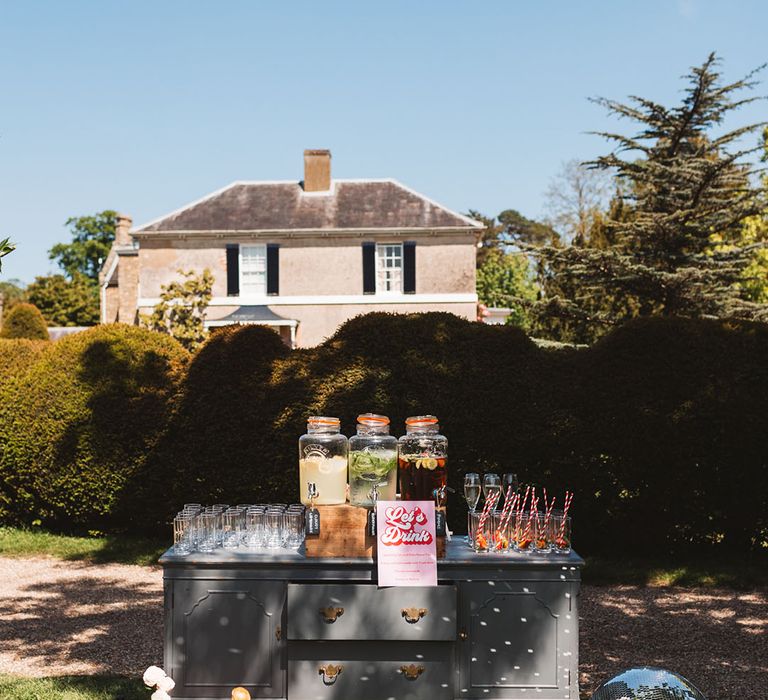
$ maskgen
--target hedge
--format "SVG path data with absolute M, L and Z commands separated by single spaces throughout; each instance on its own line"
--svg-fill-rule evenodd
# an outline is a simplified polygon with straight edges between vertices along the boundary
M 15 339 L 48 340 L 49 336 L 46 322 L 40 310 L 32 304 L 26 303 L 20 303 L 13 306 L 5 316 L 0 333 L 0 338 Z
M 169 337 L 134 327 L 113 325 L 96 327 L 64 338 L 48 346 L 28 369 L 0 386 L 0 518 L 19 523 L 41 522 L 52 527 L 102 531 L 116 527 L 115 516 L 127 481 L 164 429 L 174 392 L 189 354 Z
M 110 526 L 134 529 L 165 527 L 173 510 L 186 501 L 220 502 L 295 501 L 298 496 L 296 442 L 311 414 L 339 415 L 344 433 L 352 434 L 358 412 L 373 411 L 390 415 L 394 434 L 402 435 L 404 418 L 417 413 L 436 413 L 449 440 L 450 518 L 455 530 L 463 530 L 466 508 L 460 496 L 464 472 L 517 471 L 521 478 L 560 493 L 566 487 L 576 491 L 573 509 L 579 551 L 673 551 L 685 548 L 716 546 L 721 552 L 754 550 L 767 539 L 768 471 L 765 437 L 768 428 L 768 325 L 675 319 L 643 319 L 616 330 L 588 349 L 552 351 L 539 348 L 518 329 L 470 323 L 449 314 L 392 315 L 375 313 L 353 319 L 317 348 L 289 351 L 271 330 L 259 327 L 226 328 L 214 334 L 188 365 L 176 391 L 175 379 L 150 392 L 158 398 L 153 420 L 135 416 L 135 430 L 112 436 L 127 441 L 117 480 L 111 476 L 119 460 L 96 460 L 92 453 L 103 441 L 95 428 L 78 453 L 81 479 L 94 470 L 110 495 Z M 100 407 L 90 403 L 91 418 L 131 412 L 131 392 L 116 392 Z M 41 463 L 39 454 L 16 446 L 13 459 L 2 462 L 9 476 L 25 463 Z M 40 419 L 28 410 L 17 414 L 15 430 L 38 432 Z M 29 381 L 25 388 L 33 403 L 50 390 Z M 18 519 L 30 518 L 33 510 L 12 508 Z M 77 523 L 92 522 L 86 508 L 79 510 Z M 62 435 L 71 419 L 63 415 L 56 423 Z M 30 483 L 30 504 L 42 502 Z
M 28 369 L 41 352 L 50 345 L 50 341 L 45 340 L 12 339 L 0 338 L 0 385 Z

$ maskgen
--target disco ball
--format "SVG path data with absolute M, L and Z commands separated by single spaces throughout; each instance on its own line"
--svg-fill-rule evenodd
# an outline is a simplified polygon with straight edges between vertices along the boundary
M 652 667 L 641 667 L 626 670 L 600 685 L 592 695 L 590 700 L 706 700 L 705 696 L 699 691 L 687 680 L 681 676 L 668 670 Z

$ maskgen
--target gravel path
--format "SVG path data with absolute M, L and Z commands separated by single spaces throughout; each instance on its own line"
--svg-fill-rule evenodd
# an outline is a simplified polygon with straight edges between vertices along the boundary
M 160 568 L 120 565 L 96 565 L 47 559 L 0 559 L 0 672 L 32 676 L 103 673 L 125 674 L 138 677 L 149 664 L 162 664 L 162 576 Z M 768 589 L 741 592 L 722 589 L 647 588 L 634 586 L 584 587 L 581 598 L 581 633 L 580 646 L 581 690 L 585 693 L 621 669 L 631 665 L 649 664 L 670 668 L 689 678 L 712 700 L 730 700 L 765 697 L 768 684 Z

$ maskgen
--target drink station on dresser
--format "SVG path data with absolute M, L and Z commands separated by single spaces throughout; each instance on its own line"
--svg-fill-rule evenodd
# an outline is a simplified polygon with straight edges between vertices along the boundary
M 447 527 L 448 443 L 434 415 L 407 417 L 403 437 L 392 436 L 388 417 L 367 412 L 358 416 L 355 434 L 346 439 L 338 417 L 309 417 L 306 434 L 299 437 L 299 491 L 296 504 L 186 504 L 173 520 L 174 544 L 160 559 L 164 572 L 165 610 L 164 670 L 175 680 L 174 700 L 209 700 L 229 698 L 233 688 L 244 697 L 295 700 L 349 699 L 386 700 L 481 698 L 516 700 L 529 697 L 578 699 L 578 598 L 582 560 L 571 548 L 571 493 L 548 495 L 546 488 L 519 485 L 515 474 L 464 474 L 464 497 L 468 505 L 467 536 L 452 534 Z

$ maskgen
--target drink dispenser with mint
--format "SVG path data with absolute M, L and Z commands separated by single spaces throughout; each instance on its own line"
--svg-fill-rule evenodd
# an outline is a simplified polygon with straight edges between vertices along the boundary
M 315 416 L 308 419 L 306 434 L 299 438 L 299 485 L 301 502 L 310 506 L 308 483 L 315 483 L 317 496 L 314 505 L 331 505 L 344 504 L 346 499 L 348 446 L 348 439 L 340 433 L 340 419 L 335 417 Z
M 357 434 L 349 439 L 349 483 L 351 504 L 359 506 L 372 506 L 371 491 L 376 486 L 379 500 L 395 500 L 397 481 L 397 439 L 389 433 L 390 420 L 386 416 L 370 413 L 358 415 L 357 422 Z

